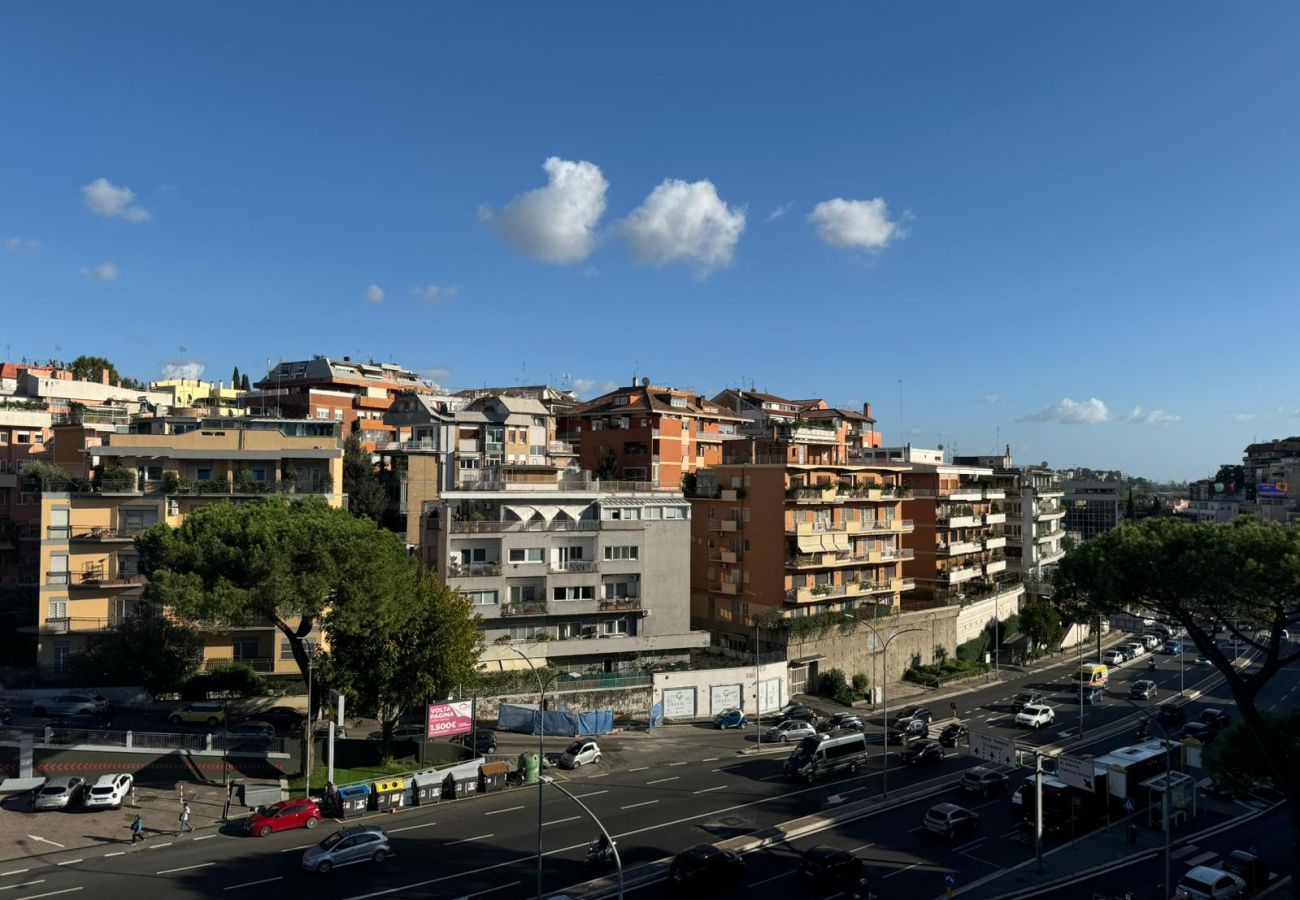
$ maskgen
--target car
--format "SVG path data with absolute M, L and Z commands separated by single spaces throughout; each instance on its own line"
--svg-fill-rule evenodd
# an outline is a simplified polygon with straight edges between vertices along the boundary
M 917 719 L 907 721 L 900 727 L 893 727 L 887 733 L 887 742 L 891 744 L 905 744 L 917 739 L 927 738 L 929 733 L 929 726 L 927 722 Z
M 960 787 L 965 791 L 984 797 L 1005 790 L 1008 784 L 1007 775 L 984 766 L 979 766 L 964 773 L 960 781 Z
M 740 728 L 744 728 L 747 723 L 747 718 L 744 712 L 738 708 L 733 707 L 724 710 L 716 714 L 713 718 L 714 725 L 719 729 Z
M 789 719 L 768 729 L 764 734 L 764 740 L 771 742 L 788 742 L 792 740 L 798 740 L 816 735 L 817 731 L 811 724 L 806 721 L 795 719 Z
M 969 737 L 968 726 L 958 723 L 953 723 L 944 727 L 937 738 L 940 744 L 945 747 L 955 748 L 964 739 L 968 740 Z
M 1221 865 L 1222 869 L 1241 878 L 1245 885 L 1245 889 L 1248 894 L 1252 894 L 1267 886 L 1270 878 L 1269 870 L 1256 853 L 1243 850 L 1233 850 L 1227 854 Z
M 943 746 L 936 741 L 927 741 L 916 743 L 903 750 L 899 755 L 900 760 L 907 765 L 927 765 L 939 763 L 944 759 Z
M 587 740 L 581 740 L 572 742 L 561 756 L 559 763 L 563 768 L 572 769 L 577 768 L 585 764 L 599 761 L 601 754 L 600 749 L 595 741 Z
M 1127 657 L 1122 651 L 1115 649 L 1105 651 L 1102 661 L 1109 666 L 1113 666 L 1121 664 L 1125 661 Z
M 1176 886 L 1175 897 L 1179 900 L 1217 900 L 1241 897 L 1245 891 L 1245 882 L 1239 875 L 1206 866 L 1195 866 L 1182 877 Z
M 1179 739 L 1181 741 L 1192 738 L 1202 745 L 1211 745 L 1219 732 L 1211 726 L 1199 721 L 1185 723 Z
M 374 826 L 352 826 L 335 832 L 304 852 L 302 859 L 302 868 L 324 875 L 336 867 L 371 861 L 379 863 L 393 854 L 387 833 L 381 828 Z
M 224 703 L 217 701 L 203 701 L 188 703 L 169 714 L 168 721 L 172 724 L 206 724 L 212 729 L 226 720 L 226 712 Z
M 1199 718 L 1200 722 L 1209 726 L 1217 732 L 1225 729 L 1232 725 L 1232 717 L 1224 710 L 1216 708 L 1208 708 L 1203 710 Z
M 1163 642 L 1163 637 L 1157 633 L 1151 632 L 1147 632 L 1142 635 L 1140 639 L 1146 649 L 1152 651 L 1159 649 Z
M 1147 700 L 1154 699 L 1157 695 L 1157 686 L 1155 682 L 1147 679 L 1135 680 L 1130 686 L 1129 693 L 1129 699 L 1136 699 Z
M 1186 721 L 1186 710 L 1183 704 L 1167 703 L 1158 707 L 1156 720 L 1163 725 L 1183 725 Z
M 228 726 L 225 730 L 226 735 L 231 738 L 244 739 L 251 742 L 268 742 L 276 738 L 276 728 L 270 723 L 263 720 L 247 720 Z
M 133 785 L 133 776 L 125 773 L 103 774 L 84 796 L 84 806 L 88 809 L 120 809 L 126 796 L 131 793 Z
M 809 707 L 800 705 L 789 705 L 777 713 L 775 720 L 778 723 L 790 720 L 800 720 L 810 722 L 815 722 L 817 718 L 816 711 Z
M 1162 644 L 1161 653 L 1165 655 L 1179 655 L 1182 651 L 1182 642 L 1177 640 L 1167 640 Z
M 1016 694 L 1012 702 L 1013 708 L 1015 712 L 1019 712 L 1025 707 L 1031 705 L 1039 705 L 1045 702 L 1046 696 L 1042 693 L 1038 691 L 1029 691 Z
M 1194 664 L 1199 665 L 1211 665 L 1209 658 L 1203 655 L 1198 654 L 1194 660 Z
M 932 712 L 926 707 L 906 707 L 895 714 L 893 721 L 895 727 L 900 726 L 907 722 L 917 720 L 921 721 L 927 724 L 933 720 Z
M 68 693 L 49 698 L 43 698 L 33 701 L 31 711 L 34 716 L 94 716 L 107 712 L 109 708 L 108 702 L 97 695 L 74 693 Z
M 1129 654 L 1130 658 L 1135 659 L 1139 658 L 1147 653 L 1147 648 L 1139 641 L 1133 641 L 1123 645 L 1124 650 Z
M 1098 685 L 1082 686 L 1081 694 L 1083 703 L 1090 704 L 1099 704 L 1103 702 L 1104 698 L 1104 690 L 1102 686 Z
M 799 870 L 804 881 L 813 885 L 829 886 L 841 883 L 855 882 L 862 877 L 863 863 L 858 857 L 848 851 L 824 845 L 817 845 L 804 852 Z
M 64 809 L 74 805 L 82 799 L 86 785 L 86 779 L 76 776 L 68 776 L 50 779 L 37 793 L 34 804 L 35 810 L 43 810 Z
M 951 839 L 961 834 L 978 830 L 980 822 L 979 814 L 952 803 L 943 802 L 935 805 L 928 810 L 923 821 L 924 828 L 932 833 L 941 835 Z
M 701 844 L 678 853 L 671 864 L 668 879 L 674 886 L 700 888 L 724 889 L 743 885 L 745 878 L 745 864 L 743 858 L 733 851 L 717 847 L 711 844 Z
M 427 730 L 425 726 L 416 724 L 400 724 L 392 728 L 391 739 L 405 741 L 422 741 L 426 739 Z M 383 730 L 369 733 L 368 740 L 382 741 L 384 737 Z
M 306 713 L 293 707 L 283 706 L 277 706 L 257 711 L 256 715 L 257 719 L 271 724 L 279 731 L 294 733 L 300 732 L 304 729 L 306 721 Z
M 1054 723 L 1055 715 L 1052 707 L 1045 705 L 1026 706 L 1015 716 L 1015 724 L 1036 729 Z
M 838 713 L 830 717 L 825 724 L 828 730 L 834 729 L 843 730 L 856 730 L 861 731 L 864 727 L 863 723 L 859 715 L 848 713 Z
M 497 742 L 493 731 L 480 729 L 473 733 L 458 735 L 451 738 L 450 742 L 472 750 L 479 755 L 495 754 L 497 750 Z
M 286 830 L 304 827 L 310 829 L 317 827 L 322 817 L 320 806 L 312 799 L 292 799 L 258 808 L 244 820 L 243 829 L 245 834 L 265 837 L 276 831 Z

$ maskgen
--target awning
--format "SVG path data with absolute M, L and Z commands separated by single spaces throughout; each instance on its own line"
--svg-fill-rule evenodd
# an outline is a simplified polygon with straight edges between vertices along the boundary
M 788 666 L 805 666 L 809 664 L 823 660 L 827 657 L 823 655 L 814 655 L 789 661 Z
M 836 551 L 848 551 L 851 547 L 848 536 L 840 533 L 832 533 L 826 537 L 833 546 L 827 549 L 832 549 Z
M 798 548 L 802 553 L 811 554 L 815 554 L 823 552 L 821 537 L 817 535 L 802 535 L 797 538 Z

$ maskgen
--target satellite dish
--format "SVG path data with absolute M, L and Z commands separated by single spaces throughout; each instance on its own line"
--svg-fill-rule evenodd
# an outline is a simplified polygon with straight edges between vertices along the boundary
M 937 449 L 941 451 L 944 450 L 944 445 L 941 443 L 937 445 Z
M 650 378 L 643 376 L 641 379 L 641 387 L 648 387 L 650 384 Z

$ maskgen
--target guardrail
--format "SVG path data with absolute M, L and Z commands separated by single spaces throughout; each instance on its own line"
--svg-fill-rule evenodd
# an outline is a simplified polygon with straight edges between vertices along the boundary
M 0 744 L 18 745 L 24 735 L 30 735 L 35 747 L 55 747 L 66 748 L 70 746 L 108 747 L 145 752 L 178 751 L 211 753 L 285 754 L 288 739 L 277 737 L 272 738 L 253 735 L 229 735 L 222 732 L 206 733 L 162 733 L 90 728 L 39 726 L 7 726 L 0 729 Z

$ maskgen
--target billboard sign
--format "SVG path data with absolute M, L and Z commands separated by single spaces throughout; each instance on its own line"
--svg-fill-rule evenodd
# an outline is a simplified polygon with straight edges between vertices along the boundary
M 1266 498 L 1285 499 L 1289 497 L 1289 483 L 1280 482 L 1278 483 L 1261 483 L 1257 485 L 1256 493 L 1259 498 Z
M 663 711 L 666 718 L 671 719 L 686 719 L 696 717 L 696 691 L 694 687 L 683 688 L 665 689 L 662 695 Z
M 474 730 L 473 715 L 473 701 L 464 700 L 432 704 L 427 706 L 427 717 L 426 738 L 431 740 L 470 733 Z
M 1000 737 L 989 734 L 970 731 L 969 736 L 969 743 L 970 753 L 978 758 L 997 764 L 1010 767 L 1016 764 L 1016 750 L 1014 740 Z
M 1090 792 L 1094 789 L 1095 768 L 1092 760 L 1064 755 L 1056 757 L 1057 769 L 1056 777 L 1066 784 Z

